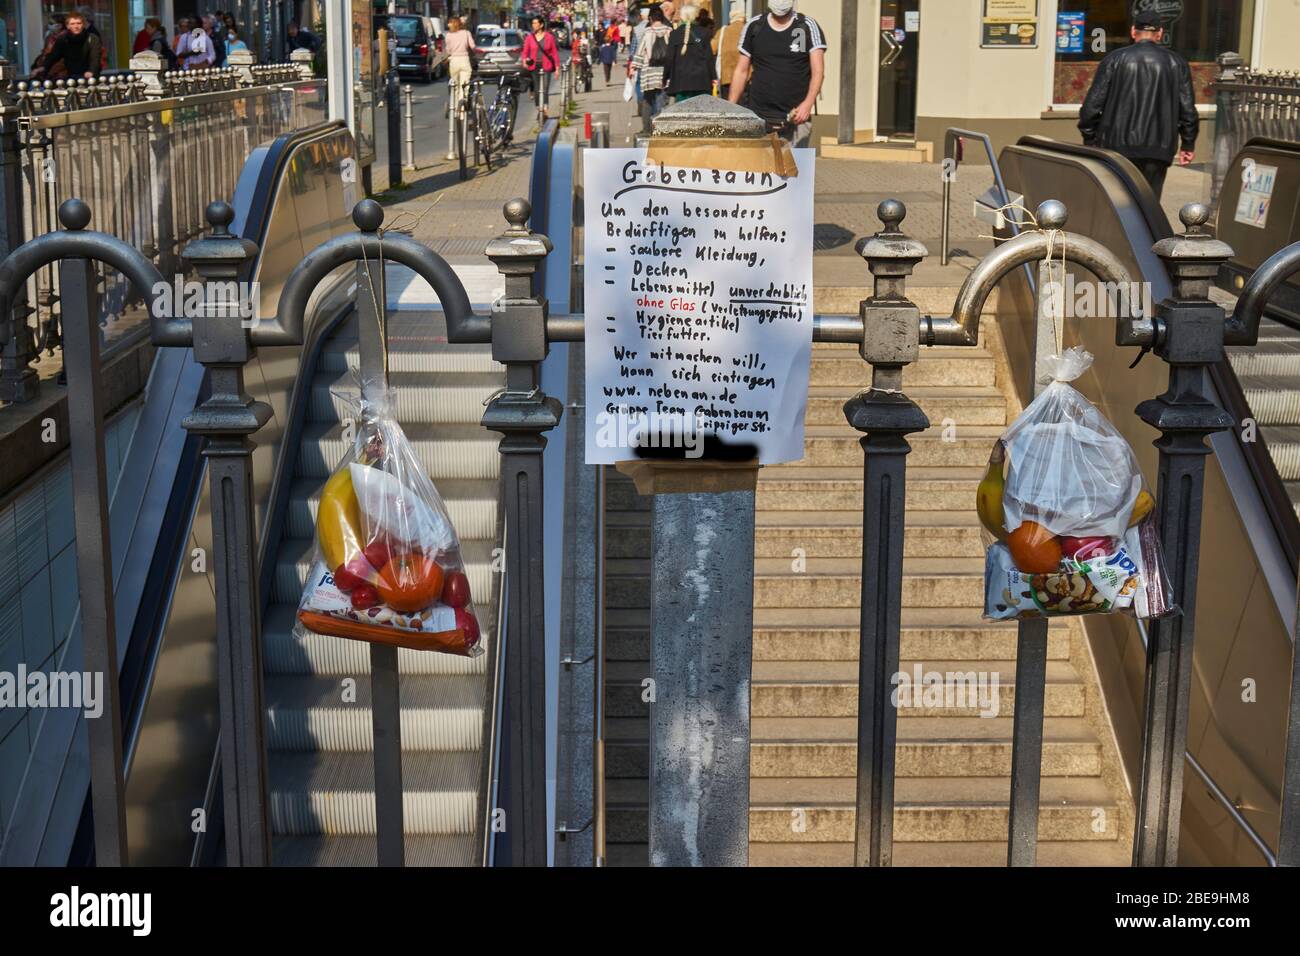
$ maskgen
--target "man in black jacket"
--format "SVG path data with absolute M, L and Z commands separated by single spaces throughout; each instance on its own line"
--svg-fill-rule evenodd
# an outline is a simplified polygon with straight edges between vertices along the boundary
M 1078 123 L 1085 144 L 1114 150 L 1135 163 L 1159 199 L 1166 174 L 1175 153 L 1179 166 L 1191 163 L 1199 127 L 1189 66 L 1183 57 L 1160 44 L 1164 32 L 1159 17 L 1149 11 L 1135 14 L 1131 35 L 1135 43 L 1107 54 L 1099 65 L 1091 87 L 1080 111 Z

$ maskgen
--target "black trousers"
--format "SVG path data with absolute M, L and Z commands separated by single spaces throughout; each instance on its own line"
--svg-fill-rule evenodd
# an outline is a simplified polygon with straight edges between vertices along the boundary
M 1171 164 L 1167 161 L 1148 159 L 1131 159 L 1130 161 L 1137 167 L 1149 184 L 1156 198 L 1160 199 L 1167 172 Z

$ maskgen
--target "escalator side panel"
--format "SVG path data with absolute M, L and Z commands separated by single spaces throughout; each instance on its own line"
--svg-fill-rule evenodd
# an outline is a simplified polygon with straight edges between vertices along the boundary
M 1285 716 L 1283 712 L 1291 652 L 1289 625 L 1296 592 L 1284 551 L 1236 439 L 1227 434 L 1214 440 L 1215 455 L 1207 458 L 1195 658 L 1188 747 L 1208 772 L 1267 840 L 1275 837 Z M 1008 187 L 1024 194 L 1029 208 L 1047 198 L 1060 198 L 1070 211 L 1069 229 L 1097 239 L 1116 253 L 1132 275 L 1149 281 L 1153 303 L 1170 290 L 1164 268 L 1149 252 L 1161 222 L 1151 223 L 1120 178 L 1101 160 L 1021 144 L 1004 151 L 1001 162 Z M 1158 454 L 1152 443 L 1159 434 L 1134 415 L 1136 404 L 1164 392 L 1168 384 L 1165 364 L 1149 358 L 1130 371 L 1134 350 L 1115 347 L 1113 318 L 1067 321 L 1065 345 L 1083 345 L 1097 360 L 1076 386 L 1092 400 L 1131 444 L 1148 483 L 1154 489 Z M 1131 789 L 1136 791 L 1140 769 L 1145 652 L 1133 621 L 1114 615 L 1083 618 Z M 1190 771 L 1185 782 L 1183 830 L 1192 857 L 1203 863 L 1257 865 L 1261 856 L 1242 841 L 1224 835 L 1224 812 Z M 1000 326 L 1014 369 L 1029 369 L 1034 311 L 1021 272 L 1009 278 L 998 304 Z M 1242 703 L 1243 679 L 1256 681 L 1257 703 Z M 1022 399 L 1028 395 L 1028 373 L 1014 383 Z

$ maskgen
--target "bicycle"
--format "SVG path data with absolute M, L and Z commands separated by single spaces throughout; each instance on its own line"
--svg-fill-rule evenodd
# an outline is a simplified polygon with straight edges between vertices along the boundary
M 455 134 L 459 164 L 459 179 L 467 178 L 468 147 L 473 146 L 473 165 L 478 166 L 481 160 L 491 171 L 491 147 L 487 110 L 482 98 L 482 79 L 475 75 L 468 85 L 468 90 L 457 98 L 456 109 Z
M 519 74 L 502 72 L 498 77 L 498 89 L 493 101 L 487 110 L 489 138 L 494 150 L 499 150 L 512 141 L 518 110 Z

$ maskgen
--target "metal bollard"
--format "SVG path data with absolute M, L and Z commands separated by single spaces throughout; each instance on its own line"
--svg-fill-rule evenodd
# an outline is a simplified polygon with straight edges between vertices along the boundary
M 861 588 L 855 865 L 892 866 L 893 797 L 897 711 L 891 696 L 900 654 L 906 465 L 910 447 L 906 435 L 929 428 L 929 419 L 902 391 L 903 368 L 919 358 L 920 310 L 905 297 L 906 278 L 928 253 L 924 245 L 903 235 L 899 227 L 907 212 L 903 202 L 886 199 L 876 210 L 884 229 L 857 244 L 857 253 L 866 259 L 874 278 L 873 296 L 860 304 L 863 333 L 859 353 L 872 367 L 872 385 L 843 406 L 849 425 L 864 433 L 863 558 Z
M 389 70 L 385 78 L 385 102 L 387 126 L 388 179 L 390 188 L 402 184 L 402 165 L 400 159 L 400 123 L 404 106 L 408 127 L 410 122 L 410 105 L 409 96 L 399 99 L 399 82 L 396 70 Z
M 543 562 L 543 454 L 547 441 L 544 433 L 559 424 L 563 410 L 561 402 L 541 391 L 541 364 L 549 352 L 546 324 L 549 304 L 533 292 L 533 277 L 553 247 L 548 238 L 526 227 L 532 208 L 524 199 L 513 199 L 503 207 L 509 227 L 503 235 L 487 244 L 486 253 L 505 278 L 505 295 L 493 309 L 491 328 L 492 357 L 507 366 L 507 387 L 490 401 L 481 422 L 485 428 L 500 433 L 501 473 L 508 546 L 506 556 L 505 714 L 504 747 L 510 758 L 503 803 L 513 865 L 546 866 L 550 841 L 546 805 L 545 591 Z
M 402 97 L 404 124 L 404 169 L 411 170 L 416 170 L 414 129 L 413 118 L 414 111 L 413 100 L 413 89 L 409 83 L 402 86 Z

